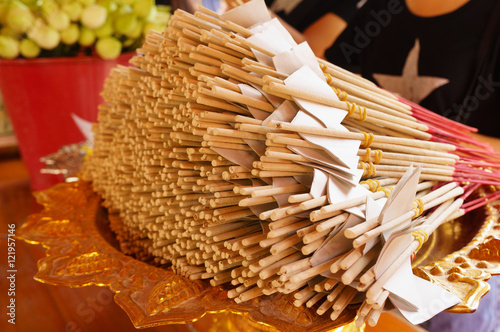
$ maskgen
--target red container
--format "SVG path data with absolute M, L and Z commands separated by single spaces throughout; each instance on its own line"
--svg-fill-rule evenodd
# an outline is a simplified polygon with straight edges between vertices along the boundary
M 20 152 L 30 174 L 32 189 L 37 190 L 45 189 L 63 180 L 61 176 L 42 174 L 39 172 L 44 165 L 39 158 L 55 152 L 62 146 L 86 141 L 71 116 L 72 113 L 90 122 L 97 122 L 97 106 L 103 101 L 99 94 L 102 90 L 105 78 L 109 75 L 110 70 L 118 64 L 127 65 L 134 53 L 125 53 L 115 60 L 104 60 L 95 56 L 90 57 L 86 56 L 59 58 L 18 59 L 10 60 L 0 59 L 0 90 L 2 94 L 5 107 L 12 123 L 19 144 Z

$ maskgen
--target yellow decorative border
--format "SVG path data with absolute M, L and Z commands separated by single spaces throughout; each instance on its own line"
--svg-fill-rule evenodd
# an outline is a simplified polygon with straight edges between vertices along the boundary
M 454 293 L 462 299 L 461 303 L 446 311 L 458 313 L 468 313 L 476 310 L 482 297 L 491 289 L 486 281 L 490 279 L 492 275 L 500 274 L 500 201 L 494 201 L 488 203 L 485 207 L 474 213 L 466 214 L 460 225 L 480 225 L 472 240 L 460 249 L 440 259 L 423 266 L 414 269 L 414 274 L 438 284 L 444 288 Z M 452 234 L 455 221 L 444 226 L 442 232 Z M 485 195 L 484 191 L 479 194 Z M 466 229 L 461 232 L 469 231 Z
M 68 184 L 59 184 L 47 190 L 33 193 L 37 200 L 45 208 L 41 213 L 30 215 L 18 232 L 18 236 L 28 242 L 42 245 L 47 248 L 47 256 L 38 262 L 38 272 L 34 279 L 47 284 L 71 287 L 80 287 L 89 285 L 108 286 L 115 294 L 115 302 L 127 312 L 134 326 L 139 328 L 195 321 L 207 313 L 230 312 L 245 316 L 258 323 L 262 330 L 267 330 L 271 327 L 287 332 L 304 331 L 324 331 L 342 326 L 355 319 L 355 310 L 348 310 L 335 321 L 331 321 L 328 315 L 318 317 L 313 310 L 302 307 L 298 308 L 293 305 L 293 296 L 277 294 L 238 304 L 228 298 L 224 287 L 213 287 L 207 282 L 193 281 L 175 274 L 171 269 L 155 267 L 123 254 L 117 249 L 119 244 L 110 245 L 108 218 L 105 210 L 101 206 L 101 200 L 91 189 L 90 183 L 82 182 Z
M 183 323 L 195 321 L 207 313 L 230 312 L 249 318 L 264 330 L 301 331 L 324 331 L 345 325 L 355 318 L 356 308 L 344 311 L 343 315 L 332 322 L 328 316 L 317 316 L 313 309 L 295 307 L 291 295 L 276 294 L 239 304 L 227 298 L 226 291 L 223 287 L 212 287 L 207 282 L 193 281 L 175 274 L 171 269 L 147 264 L 124 254 L 118 249 L 119 245 L 109 231 L 109 217 L 102 207 L 100 198 L 93 192 L 90 184 L 85 182 L 59 184 L 47 190 L 35 193 L 36 200 L 45 207 L 42 212 L 30 216 L 18 232 L 18 236 L 28 242 L 40 244 L 47 248 L 47 256 L 38 262 L 38 272 L 35 277 L 39 282 L 68 287 L 80 287 L 88 285 L 108 286 L 115 294 L 115 302 L 126 311 L 134 325 L 139 328 L 176 323 Z M 472 241 L 442 259 L 427 264 L 426 260 L 432 259 L 432 252 L 439 247 L 436 242 L 450 237 L 454 232 L 440 228 L 421 251 L 425 254 L 415 261 L 427 265 L 413 269 L 415 274 L 437 283 L 458 295 L 464 301 L 452 308 L 452 312 L 471 312 L 476 309 L 482 296 L 488 292 L 489 286 L 486 282 L 493 274 L 500 274 L 500 230 L 498 210 L 500 202 L 492 202 L 480 213 L 471 214 L 462 224 L 469 222 L 483 224 Z M 446 227 L 456 227 L 453 222 Z

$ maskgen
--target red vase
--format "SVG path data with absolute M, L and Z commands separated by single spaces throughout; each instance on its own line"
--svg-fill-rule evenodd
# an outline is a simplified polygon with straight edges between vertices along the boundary
M 56 152 L 62 146 L 85 141 L 85 137 L 77 127 L 71 115 L 72 113 L 87 121 L 96 122 L 97 118 L 97 107 L 103 101 L 100 95 L 105 79 L 109 74 L 110 70 L 118 64 L 127 65 L 130 58 L 136 53 L 125 53 L 115 60 L 104 60 L 96 56 L 82 56 L 76 57 L 0 60 L 0 90 L 2 94 L 5 107 L 12 123 L 22 157 L 29 171 L 32 189 L 37 190 L 45 189 L 63 180 L 62 176 L 39 173 L 45 165 L 39 159 L 44 156 Z

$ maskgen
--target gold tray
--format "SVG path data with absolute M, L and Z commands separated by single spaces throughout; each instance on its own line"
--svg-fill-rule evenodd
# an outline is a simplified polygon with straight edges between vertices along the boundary
M 292 296 L 280 294 L 261 297 L 238 305 L 226 295 L 227 289 L 223 287 L 213 287 L 207 282 L 190 280 L 175 274 L 170 268 L 163 268 L 145 263 L 124 254 L 119 250 L 120 245 L 110 230 L 110 220 L 116 218 L 101 207 L 101 199 L 93 192 L 90 183 L 80 182 L 59 184 L 47 190 L 33 193 L 37 200 L 44 208 L 42 212 L 29 216 L 18 232 L 19 237 L 30 243 L 43 245 L 47 250 L 47 256 L 38 262 L 38 272 L 34 278 L 41 282 L 59 286 L 78 287 L 90 285 L 107 286 L 115 293 L 115 301 L 129 316 L 134 326 L 138 328 L 193 322 L 208 313 L 231 312 L 243 317 L 259 330 L 306 331 L 326 331 L 346 325 L 354 320 L 357 307 L 350 307 L 335 321 L 331 321 L 329 315 L 317 316 L 314 308 L 294 307 Z M 441 226 L 433 234 L 414 260 L 414 274 L 434 282 L 458 295 L 463 301 L 447 311 L 459 313 L 476 311 L 481 298 L 490 290 L 487 280 L 494 274 L 500 274 L 500 234 L 499 213 L 500 201 L 493 201 L 484 207 L 459 219 Z

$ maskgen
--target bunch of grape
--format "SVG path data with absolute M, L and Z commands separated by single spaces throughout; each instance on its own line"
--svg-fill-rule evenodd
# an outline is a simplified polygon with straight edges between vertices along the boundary
M 171 7 L 162 5 L 155 5 L 155 0 L 0 0 L 0 58 L 6 58 L 10 59 L 19 57 L 30 58 L 46 56 L 73 56 L 81 52 L 88 54 L 96 53 L 104 59 L 115 59 L 123 52 L 132 50 L 141 44 L 144 36 L 152 29 L 162 31 L 167 25 L 171 12 Z

